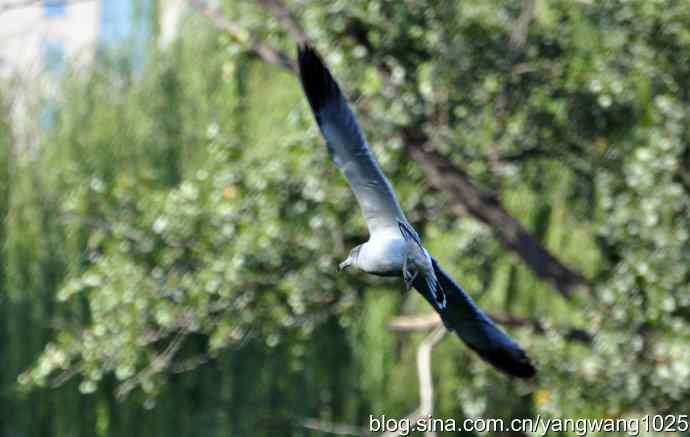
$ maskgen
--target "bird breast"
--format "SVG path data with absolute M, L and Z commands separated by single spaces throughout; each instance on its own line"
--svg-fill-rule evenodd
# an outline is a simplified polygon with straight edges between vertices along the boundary
M 401 275 L 404 255 L 407 249 L 406 241 L 399 235 L 384 235 L 378 236 L 372 236 L 368 242 L 363 245 L 358 257 L 357 262 L 359 268 L 368 273 L 384 276 L 397 276 Z

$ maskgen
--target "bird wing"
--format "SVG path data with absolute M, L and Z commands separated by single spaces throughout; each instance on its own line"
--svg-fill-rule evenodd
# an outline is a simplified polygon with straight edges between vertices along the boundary
M 434 308 L 440 315 L 446 327 L 457 334 L 465 344 L 473 350 L 482 358 L 500 370 L 511 375 L 523 378 L 528 378 L 534 376 L 536 371 L 523 349 L 491 320 L 474 302 L 465 292 L 438 264 L 436 260 L 432 258 L 432 264 L 437 278 L 446 294 L 447 303 L 444 308 L 437 304 L 435 295 L 428 281 L 420 277 L 414 280 L 414 286 Z
M 308 45 L 301 45 L 298 50 L 299 70 L 301 83 L 322 134 L 326 140 L 331 157 L 346 177 L 357 199 L 367 224 L 370 234 L 391 229 L 398 230 L 398 221 L 407 221 L 390 183 L 383 173 L 370 150 L 353 112 L 335 80 L 316 51 Z

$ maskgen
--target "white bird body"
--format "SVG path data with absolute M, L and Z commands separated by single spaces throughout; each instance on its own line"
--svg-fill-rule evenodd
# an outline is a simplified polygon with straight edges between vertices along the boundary
M 368 273 L 384 276 L 402 276 L 402 271 L 405 254 L 407 251 L 407 243 L 399 232 L 394 233 L 382 232 L 372 235 L 368 241 L 362 245 L 357 255 L 353 261 L 355 266 Z
M 428 252 L 413 241 L 407 240 L 396 230 L 390 232 L 382 232 L 372 235 L 368 241 L 362 245 L 356 257 L 353 261 L 353 265 L 368 273 L 384 276 L 394 276 L 401 277 L 406 257 L 408 269 L 433 276 L 433 269 Z

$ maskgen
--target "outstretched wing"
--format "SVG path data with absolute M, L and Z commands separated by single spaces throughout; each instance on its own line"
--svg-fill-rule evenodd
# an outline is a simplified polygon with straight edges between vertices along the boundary
M 435 296 L 428 283 L 422 278 L 417 278 L 414 283 L 414 287 L 418 290 L 440 315 L 446 327 L 457 334 L 462 340 L 467 345 L 485 360 L 500 370 L 511 375 L 524 378 L 534 377 L 536 371 L 523 349 L 503 331 L 493 323 L 464 291 L 446 272 L 441 269 L 436 260 L 432 258 L 432 262 L 436 276 L 446 294 L 447 303 L 446 307 L 439 307 L 435 300 Z
M 407 222 L 392 187 L 372 155 L 354 114 L 350 108 L 338 85 L 318 54 L 312 47 L 303 44 L 298 50 L 300 79 L 305 93 L 333 160 L 345 175 L 357 199 L 371 234 L 390 229 L 398 230 L 398 220 Z

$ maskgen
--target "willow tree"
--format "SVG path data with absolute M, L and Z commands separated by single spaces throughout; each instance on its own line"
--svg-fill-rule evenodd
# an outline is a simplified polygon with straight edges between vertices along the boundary
M 389 321 L 427 315 L 425 304 L 393 282 L 335 273 L 337 262 L 366 232 L 347 186 L 330 163 L 291 70 L 295 41 L 307 38 L 320 49 L 354 101 L 373 148 L 425 242 L 471 294 L 514 334 L 536 359 L 541 377 L 527 385 L 510 381 L 476 359 L 452 338 L 445 339 L 434 349 L 435 414 L 441 417 L 618 416 L 687 411 L 690 363 L 684 349 L 688 342 L 690 151 L 688 73 L 690 14 L 680 3 L 639 1 L 577 3 L 564 1 L 506 2 L 372 1 L 283 3 L 268 0 L 255 3 L 233 2 L 192 15 L 176 46 L 151 55 L 151 64 L 137 75 L 123 77 L 103 65 L 67 81 L 67 96 L 54 129 L 45 136 L 41 157 L 11 175 L 14 198 L 36 199 L 23 212 L 10 206 L 5 226 L 4 289 L 53 310 L 35 318 L 44 352 L 20 378 L 21 386 L 54 399 L 85 399 L 83 433 L 144 435 L 151 429 L 188 435 L 270 434 L 278 429 L 308 436 L 305 419 L 362 427 L 371 413 L 402 417 L 418 405 L 414 354 L 424 332 L 402 333 L 388 329 Z M 71 436 L 73 430 L 57 418 L 45 417 L 49 427 Z M 19 338 L 19 331 L 5 331 L 2 338 Z M 23 320 L 14 306 L 8 320 Z M 209 39 L 193 36 L 202 27 Z M 64 384 L 54 392 L 39 387 Z

